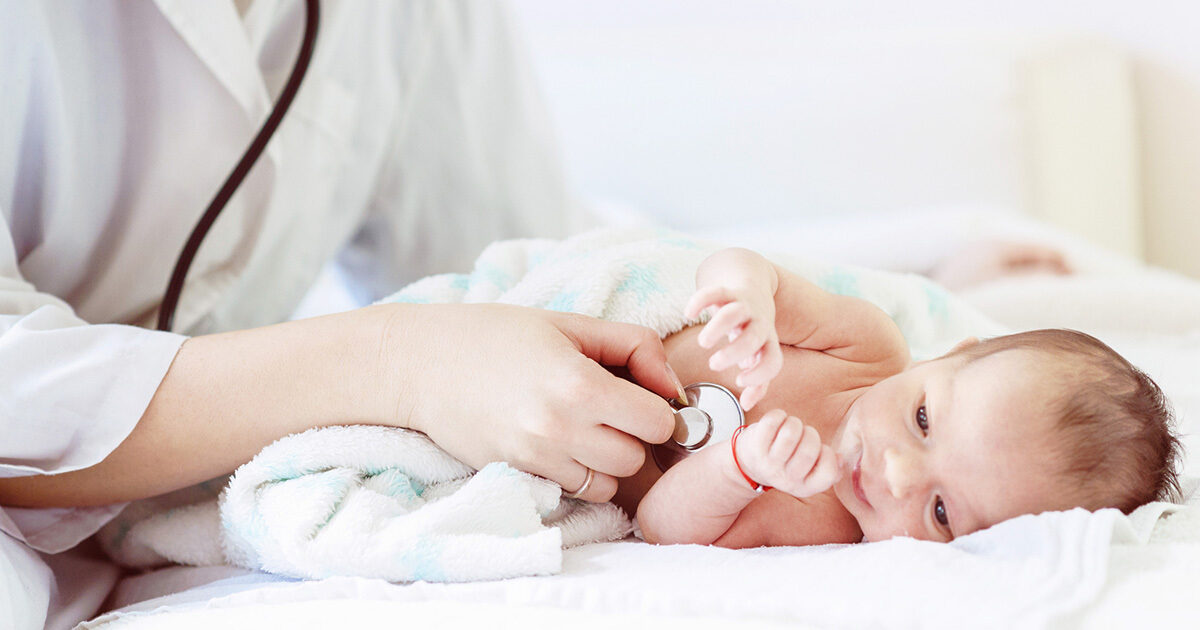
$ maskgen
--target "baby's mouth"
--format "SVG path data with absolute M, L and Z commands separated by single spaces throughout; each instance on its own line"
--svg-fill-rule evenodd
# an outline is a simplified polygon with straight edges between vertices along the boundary
M 861 475 L 862 477 L 861 468 L 862 454 L 860 453 L 858 460 L 854 466 L 851 477 L 855 495 L 860 501 L 869 507 L 874 508 L 867 498 L 862 484 Z

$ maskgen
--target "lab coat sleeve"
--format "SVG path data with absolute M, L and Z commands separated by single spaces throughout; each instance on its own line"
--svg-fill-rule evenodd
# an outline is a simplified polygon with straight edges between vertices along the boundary
M 0 220 L 0 477 L 52 474 L 87 468 L 101 461 L 123 441 L 140 419 L 185 337 L 123 325 L 92 325 L 79 319 L 64 301 L 39 291 L 21 277 L 8 224 Z M 113 517 L 120 506 L 102 508 L 41 510 L 7 508 L 0 513 L 0 529 L 42 551 L 55 552 L 75 545 Z
M 421 38 L 397 55 L 395 75 L 405 96 L 389 137 L 390 145 L 381 168 L 364 226 L 338 260 L 348 272 L 360 300 L 376 300 L 419 278 L 434 273 L 467 271 L 482 249 L 495 240 L 528 237 L 564 237 L 581 222 L 584 215 L 568 193 L 557 144 L 526 50 L 522 46 L 513 18 L 504 2 L 451 1 L 420 4 L 422 25 L 408 32 Z

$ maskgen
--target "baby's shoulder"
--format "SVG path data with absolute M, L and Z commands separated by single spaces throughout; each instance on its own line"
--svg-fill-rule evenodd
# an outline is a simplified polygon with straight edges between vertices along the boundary
M 783 367 L 779 377 L 790 386 L 802 388 L 809 395 L 834 396 L 867 388 L 906 369 L 910 361 L 907 346 L 899 345 L 886 352 L 881 352 L 871 360 L 862 360 L 836 353 L 789 347 L 782 348 Z

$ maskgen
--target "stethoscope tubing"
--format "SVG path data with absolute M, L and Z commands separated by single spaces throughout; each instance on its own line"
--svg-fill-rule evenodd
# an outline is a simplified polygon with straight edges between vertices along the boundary
M 305 27 L 299 51 L 284 88 L 266 120 L 193 229 L 176 262 L 159 310 L 157 328 L 163 331 L 171 331 L 174 322 L 174 318 L 187 273 L 203 240 L 218 216 L 256 163 L 290 107 L 306 74 L 314 51 L 319 24 L 320 9 L 318 0 L 305 0 Z

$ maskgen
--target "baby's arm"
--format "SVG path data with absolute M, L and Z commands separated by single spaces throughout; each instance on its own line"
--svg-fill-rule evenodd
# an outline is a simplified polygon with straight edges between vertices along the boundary
M 716 307 L 716 312 L 697 338 L 701 347 L 714 348 L 726 338 L 729 343 L 710 357 L 710 368 L 718 371 L 737 365 L 742 371 L 736 380 L 743 389 L 741 403 L 748 410 L 765 395 L 767 384 L 778 373 L 782 363 L 781 343 L 799 348 L 821 352 L 840 359 L 860 363 L 889 363 L 890 372 L 902 370 L 910 360 L 907 346 L 897 326 L 881 309 L 864 300 L 829 293 L 803 278 L 770 262 L 756 252 L 733 247 L 716 252 L 702 262 L 697 272 L 697 289 L 684 312 L 687 317 L 697 317 L 705 308 Z
M 759 496 L 758 485 L 770 486 L 799 498 L 809 497 L 827 490 L 837 479 L 839 472 L 837 457 L 828 445 L 823 445 L 816 430 L 777 409 L 765 414 L 761 420 L 743 430 L 736 443 L 736 459 L 730 443 L 719 443 L 701 451 L 673 466 L 648 492 L 639 505 L 637 516 L 643 536 L 648 542 L 669 544 L 678 543 L 711 544 L 722 537 L 750 502 Z M 767 543 L 765 538 L 757 541 L 742 540 L 740 547 Z

